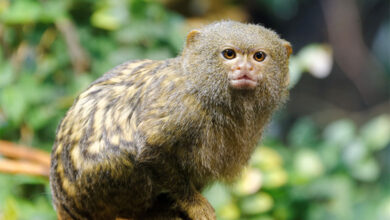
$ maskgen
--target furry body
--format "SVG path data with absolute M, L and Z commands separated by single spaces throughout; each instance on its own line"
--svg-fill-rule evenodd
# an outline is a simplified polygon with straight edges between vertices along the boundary
M 287 97 L 288 52 L 283 45 L 284 41 L 279 38 L 275 33 L 257 25 L 248 25 L 235 22 L 220 22 L 207 26 L 200 30 L 200 34 L 188 37 L 186 46 L 181 56 L 163 61 L 144 60 L 127 62 L 106 73 L 78 97 L 58 127 L 56 139 L 52 153 L 51 184 L 54 204 L 61 219 L 114 219 L 118 217 L 141 219 L 213 219 L 213 210 L 206 200 L 200 195 L 200 191 L 208 184 L 218 180 L 230 180 L 236 176 L 247 162 L 273 112 Z M 263 77 L 258 86 L 252 90 L 235 90 L 230 88 L 225 74 L 227 70 L 219 61 L 220 49 L 226 40 L 242 48 L 248 48 L 260 45 L 269 51 L 269 65 L 265 66 Z M 153 217 L 153 212 L 169 214 L 157 214 Z

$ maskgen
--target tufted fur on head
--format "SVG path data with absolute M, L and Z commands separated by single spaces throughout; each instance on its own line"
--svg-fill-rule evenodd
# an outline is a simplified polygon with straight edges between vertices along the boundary
M 227 45 L 231 45 L 247 51 L 253 48 L 261 48 L 268 51 L 271 60 L 267 68 L 263 70 L 264 78 L 257 89 L 251 95 L 247 95 L 245 99 L 251 99 L 256 100 L 253 104 L 261 105 L 263 107 L 268 107 L 276 105 L 286 98 L 288 94 L 286 89 L 289 81 L 288 74 L 288 58 L 292 52 L 291 45 L 286 41 L 282 39 L 273 31 L 259 25 L 251 24 L 245 24 L 233 21 L 214 22 L 197 30 L 192 31 L 188 34 L 186 43 L 181 58 L 183 71 L 191 82 L 194 90 L 201 96 L 215 104 L 222 104 L 231 106 L 235 101 L 231 100 L 237 91 L 231 91 L 228 87 L 226 71 L 222 64 L 220 55 L 223 47 Z M 240 106 L 242 103 L 237 102 Z

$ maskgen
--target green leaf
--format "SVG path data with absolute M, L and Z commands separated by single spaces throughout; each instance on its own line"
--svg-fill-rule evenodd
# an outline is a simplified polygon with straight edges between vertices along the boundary
M 293 165 L 296 177 L 294 178 L 297 178 L 304 182 L 313 179 L 322 175 L 324 171 L 324 167 L 322 162 L 318 154 L 314 151 L 307 149 L 303 150 L 300 150 L 295 156 Z
M 93 26 L 103 29 L 111 31 L 118 29 L 120 27 L 121 21 L 120 17 L 118 15 L 118 9 L 108 8 L 103 8 L 99 10 L 94 12 L 91 18 L 91 22 Z
M 166 31 L 165 33 L 169 35 L 167 36 L 169 40 L 170 45 L 171 45 L 176 53 L 179 53 L 183 47 L 186 34 L 184 31 L 183 22 L 183 18 L 179 16 L 172 16 L 171 18 L 170 16 L 169 23 L 166 25 L 168 29 L 167 33 Z
M 45 79 L 48 76 L 54 73 L 58 67 L 58 61 L 56 57 L 52 55 L 46 55 L 48 56 L 43 56 L 39 63 L 39 64 L 37 67 L 36 76 L 41 79 Z
M 250 162 L 253 166 L 260 168 L 263 171 L 279 169 L 282 165 L 283 163 L 283 159 L 279 153 L 274 149 L 270 147 L 266 146 L 259 146 L 261 147 L 257 147 L 252 155 Z
M 352 120 L 347 119 L 343 119 L 331 123 L 325 128 L 324 132 L 324 136 L 325 140 L 330 142 L 339 146 L 343 146 L 347 144 L 352 141 L 355 137 L 356 129 L 356 127 Z
M 341 152 L 342 152 L 339 146 L 333 143 L 326 141 L 325 141 L 321 143 L 318 148 L 318 153 L 325 166 L 327 170 L 331 170 L 338 166 L 340 162 L 341 158 Z
M 343 159 L 348 166 L 353 167 L 357 165 L 361 161 L 365 159 L 369 154 L 369 152 L 366 146 L 360 139 L 356 139 L 347 145 L 344 150 L 342 156 L 343 154 Z
M 380 173 L 380 169 L 377 161 L 373 158 L 370 157 L 357 163 L 353 166 L 351 168 L 351 172 L 352 176 L 362 181 L 371 182 L 372 182 L 378 179 Z
M 5 205 L 3 213 L 0 212 L 0 217 L 1 219 L 10 220 L 17 220 L 19 219 L 19 215 L 20 211 L 17 206 L 17 202 L 14 198 L 10 196 L 5 199 Z
M 94 79 L 93 78 L 91 75 L 83 74 L 84 75 L 80 75 L 77 79 L 76 77 L 69 86 L 69 92 L 72 94 L 77 95 L 82 91 L 86 89 Z
M 43 7 L 42 13 L 40 15 L 40 20 L 44 22 L 53 22 L 53 23 L 57 20 L 64 19 L 62 18 L 68 17 L 66 10 L 67 8 L 66 3 L 68 2 L 64 1 L 60 1 L 56 0 L 58 1 L 48 1 L 46 2 L 42 5 Z
M 15 76 L 12 66 L 9 62 L 5 62 L 7 63 L 0 63 L 0 89 L 5 86 L 8 85 L 14 80 Z
M 239 219 L 240 215 L 240 211 L 237 205 L 238 204 L 233 203 L 229 203 L 229 204 L 223 206 L 219 209 L 217 211 L 217 215 L 223 219 L 227 220 L 234 219 Z
M 26 111 L 27 111 L 28 106 L 28 102 L 27 98 L 24 93 L 20 90 L 18 86 L 9 86 L 3 89 L 2 90 L 0 96 L 0 106 L 3 110 L 5 114 L 6 118 L 10 120 L 16 124 L 20 124 Z
M 317 140 L 317 130 L 315 125 L 311 119 L 307 118 L 301 118 L 295 123 L 290 132 L 288 135 L 288 139 L 291 145 L 295 147 L 301 147 L 312 146 L 316 144 Z
M 378 209 L 378 214 L 379 218 L 377 219 L 390 219 L 390 196 L 389 196 L 381 202 L 381 204 Z
M 12 1 L 12 3 L 9 9 L 5 11 L 1 17 L 4 22 L 10 24 L 24 24 L 33 23 L 37 21 L 40 15 L 43 11 L 42 7 L 41 6 L 37 1 L 19 0 L 17 1 Z
M 206 192 L 203 193 L 210 203 L 214 208 L 218 209 L 223 206 L 228 204 L 231 200 L 232 199 L 230 194 L 226 186 L 216 183 L 218 184 L 215 184 L 209 188 L 204 191 Z
M 40 86 L 37 81 L 32 74 L 27 73 L 23 73 L 25 74 L 22 74 L 18 82 L 17 83 L 18 90 L 25 96 L 29 103 L 38 103 L 43 100 L 44 100 L 47 93 L 43 90 L 45 87 Z
M 35 130 L 38 129 L 42 128 L 44 126 L 48 123 L 49 123 L 55 114 L 55 110 L 54 110 L 51 108 L 46 106 L 42 106 L 40 107 L 34 108 L 29 111 L 26 120 L 28 125 Z
M 364 125 L 361 129 L 361 136 L 362 136 L 365 143 L 373 150 L 380 150 L 382 149 L 390 143 L 390 115 L 386 114 L 384 114 L 376 117 Z
M 31 201 L 32 200 L 23 200 L 19 202 L 20 208 L 22 210 L 23 210 L 20 214 L 20 218 L 18 219 L 25 220 L 51 220 L 56 219 L 56 215 L 48 199 L 42 196 L 38 197 Z
M 272 209 L 274 205 L 274 200 L 268 193 L 262 192 L 253 196 L 245 197 L 242 201 L 241 208 L 242 206 L 242 211 L 243 213 L 251 215 L 266 212 Z
M 275 189 L 279 188 L 287 183 L 288 179 L 288 175 L 286 171 L 285 170 L 280 168 L 281 169 L 270 170 L 269 172 L 265 172 L 263 175 L 263 185 L 264 189 Z

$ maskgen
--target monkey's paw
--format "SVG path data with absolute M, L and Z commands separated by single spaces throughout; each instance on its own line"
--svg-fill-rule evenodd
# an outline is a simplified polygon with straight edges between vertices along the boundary
M 180 205 L 182 209 L 187 215 L 191 220 L 216 220 L 215 210 L 207 200 L 205 197 L 204 197 L 199 193 L 197 193 L 195 197 L 190 201 L 181 203 Z

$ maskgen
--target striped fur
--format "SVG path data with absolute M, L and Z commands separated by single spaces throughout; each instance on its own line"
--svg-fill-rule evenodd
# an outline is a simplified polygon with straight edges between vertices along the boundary
M 257 25 L 250 25 L 233 22 L 219 22 L 201 29 L 199 39 L 195 36 L 191 36 L 182 55 L 175 58 L 162 61 L 142 60 L 128 62 L 118 66 L 95 81 L 77 98 L 58 127 L 54 146 L 52 152 L 52 161 L 50 178 L 54 204 L 61 219 L 113 219 L 120 217 L 139 219 L 173 219 L 175 214 L 178 219 L 213 219 L 212 208 L 199 192 L 208 184 L 216 180 L 228 181 L 236 177 L 248 160 L 274 110 L 286 99 L 288 93 L 285 85 L 288 69 L 288 53 L 283 45 L 283 41 L 275 33 Z M 221 38 L 224 30 L 234 30 L 230 35 L 259 34 L 261 38 L 235 39 L 238 46 L 252 46 L 256 43 L 273 51 L 269 67 L 264 70 L 266 74 L 263 80 L 254 91 L 244 91 L 231 90 L 227 84 L 226 72 L 217 53 L 221 43 L 216 39 Z

